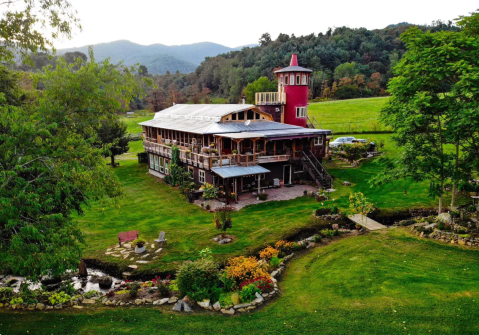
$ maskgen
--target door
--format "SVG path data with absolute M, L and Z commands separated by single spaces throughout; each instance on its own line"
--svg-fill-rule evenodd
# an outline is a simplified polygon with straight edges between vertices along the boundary
M 283 180 L 285 185 L 291 184 L 292 183 L 291 178 L 292 170 L 291 165 L 284 165 L 283 170 Z

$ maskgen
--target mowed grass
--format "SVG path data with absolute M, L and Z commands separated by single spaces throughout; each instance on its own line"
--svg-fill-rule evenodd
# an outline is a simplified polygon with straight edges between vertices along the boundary
M 385 105 L 388 99 L 387 97 L 377 97 L 375 98 L 356 99 L 333 101 L 329 102 L 311 103 L 308 107 L 308 114 L 316 118 L 322 128 L 332 130 L 334 134 L 339 132 L 343 133 L 350 132 L 375 132 L 391 130 L 382 124 L 378 120 L 381 108 Z
M 123 185 L 124 197 L 114 204 L 99 202 L 93 203 L 84 216 L 77 217 L 80 227 L 86 234 L 86 242 L 85 257 L 99 259 L 113 263 L 126 270 L 131 261 L 113 257 L 105 254 L 107 248 L 117 244 L 119 232 L 138 230 L 141 238 L 151 241 L 158 237 L 159 231 L 165 231 L 168 245 L 156 260 L 148 264 L 141 264 L 137 272 L 159 273 L 174 270 L 181 261 L 197 258 L 199 250 L 209 247 L 220 260 L 236 255 L 253 253 L 268 243 L 273 243 L 282 238 L 290 236 L 302 228 L 307 227 L 309 214 L 319 205 L 311 198 L 299 198 L 291 201 L 269 202 L 246 208 L 233 214 L 233 228 L 227 233 L 234 236 L 234 243 L 221 246 L 212 240 L 221 233 L 214 227 L 212 214 L 188 202 L 185 197 L 176 189 L 164 184 L 149 174 L 147 165 L 137 163 L 136 152 L 143 149 L 141 141 L 130 142 L 130 153 L 118 157 L 120 166 L 114 170 Z
M 390 229 L 386 231 L 343 239 L 324 247 L 316 248 L 299 258 L 293 258 L 280 282 L 281 294 L 277 299 L 258 310 L 233 317 L 196 310 L 193 314 L 176 314 L 171 311 L 171 305 L 153 308 L 105 308 L 94 310 L 67 310 L 52 312 L 22 312 L 0 311 L 0 332 L 4 334 L 153 334 L 348 334 L 479 334 L 479 251 L 422 239 L 403 229 Z

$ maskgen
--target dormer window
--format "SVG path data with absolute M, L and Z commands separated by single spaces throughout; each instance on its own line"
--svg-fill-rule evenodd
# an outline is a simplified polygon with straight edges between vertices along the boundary
M 232 120 L 235 121 L 237 120 L 237 114 L 235 113 L 233 114 L 232 115 Z

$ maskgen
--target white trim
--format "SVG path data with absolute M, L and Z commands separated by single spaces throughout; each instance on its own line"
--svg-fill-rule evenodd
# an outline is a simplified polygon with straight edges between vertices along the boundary
M 307 116 L 307 107 L 296 107 L 296 117 L 299 118 L 306 118 Z
M 206 182 L 206 174 L 204 170 L 199 170 L 199 182 L 203 184 Z
M 323 145 L 323 136 L 318 136 L 320 137 L 315 137 L 314 140 L 314 146 L 319 146 Z

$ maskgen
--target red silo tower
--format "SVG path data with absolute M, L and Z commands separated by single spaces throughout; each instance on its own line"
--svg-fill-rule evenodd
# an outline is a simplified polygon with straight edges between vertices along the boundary
M 278 87 L 278 93 L 281 95 L 283 91 L 286 96 L 284 108 L 284 123 L 298 126 L 307 127 L 307 116 L 308 94 L 308 89 L 310 77 L 312 70 L 298 66 L 297 54 L 293 54 L 291 59 L 290 66 L 279 70 L 275 71 L 277 77 Z

